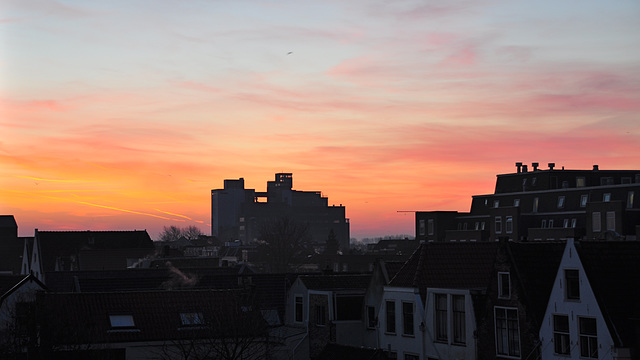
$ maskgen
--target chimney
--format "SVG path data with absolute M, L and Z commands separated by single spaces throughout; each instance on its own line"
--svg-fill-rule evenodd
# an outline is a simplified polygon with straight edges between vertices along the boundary
M 599 166 L 597 165 L 593 165 L 593 171 L 598 171 L 599 170 Z
M 539 163 L 537 162 L 533 162 L 532 165 L 533 171 L 537 171 L 538 169 Z
M 555 166 L 555 163 L 548 163 L 549 170 L 553 170 Z
M 515 165 L 517 168 L 517 173 L 521 173 L 522 162 L 516 162 Z
M 525 164 L 523 165 L 522 166 L 522 172 L 525 173 L 529 171 L 527 170 L 528 168 L 526 164 Z

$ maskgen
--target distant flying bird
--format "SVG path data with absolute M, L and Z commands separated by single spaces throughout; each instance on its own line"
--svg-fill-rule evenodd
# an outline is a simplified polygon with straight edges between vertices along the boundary
M 286 54 L 289 55 L 293 53 L 293 51 L 292 53 L 291 51 Z

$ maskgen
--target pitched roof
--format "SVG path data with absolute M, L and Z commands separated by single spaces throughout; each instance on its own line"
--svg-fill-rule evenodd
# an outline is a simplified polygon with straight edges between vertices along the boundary
M 540 324 L 544 316 L 547 304 L 564 251 L 566 245 L 566 241 L 540 242 L 506 242 L 505 244 L 512 260 L 512 268 L 519 281 L 523 293 L 529 309 L 529 314 L 535 318 L 538 324 Z
M 326 274 L 321 275 L 300 275 L 299 277 L 308 289 L 317 290 L 353 290 L 357 289 L 366 290 L 370 282 L 371 274 Z
M 39 294 L 37 305 L 38 316 L 42 321 L 43 341 L 55 344 L 92 344 L 122 342 L 155 341 L 200 338 L 210 338 L 237 331 L 243 336 L 249 336 L 262 328 L 260 312 L 250 307 L 241 308 L 250 303 L 243 290 L 185 290 L 176 291 L 111 292 L 107 293 L 47 293 Z M 203 326 L 183 326 L 180 313 L 201 313 L 204 320 Z M 119 328 L 111 323 L 110 316 L 131 316 L 133 323 L 129 328 Z
M 418 288 L 424 299 L 428 288 L 485 289 L 488 285 L 498 248 L 498 243 L 494 242 L 432 242 L 421 245 L 390 282 L 391 286 Z
M 634 339 L 634 326 L 637 326 L 640 315 L 640 241 L 582 241 L 575 244 L 590 284 L 595 294 L 599 306 L 603 313 L 606 322 L 617 346 L 628 347 L 638 347 L 637 338 Z
M 146 230 L 122 231 L 40 231 L 36 230 L 36 236 L 42 262 L 42 267 L 44 272 L 54 271 L 55 267 L 56 258 L 61 257 L 73 257 L 77 258 L 81 250 L 94 249 L 145 249 L 154 250 L 153 243 Z
M 22 259 L 24 252 L 25 238 L 0 238 L 0 271 L 8 271 L 14 274 L 21 274 Z

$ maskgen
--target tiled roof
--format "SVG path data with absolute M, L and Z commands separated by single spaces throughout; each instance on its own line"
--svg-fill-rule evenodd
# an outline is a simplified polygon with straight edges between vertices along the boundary
M 482 289 L 488 286 L 499 244 L 495 242 L 434 242 L 423 244 L 419 248 L 398 272 L 390 282 L 390 286 L 409 287 L 418 288 L 422 296 L 426 295 L 427 288 L 448 288 L 471 289 Z
M 611 333 L 617 346 L 638 348 L 637 339 L 633 338 L 635 325 L 637 330 L 638 319 L 640 319 L 640 241 L 583 241 L 576 243 L 576 247 L 588 278 Z
M 154 341 L 215 337 L 237 331 L 246 336 L 255 331 L 263 329 L 260 311 L 243 309 L 242 305 L 248 305 L 244 290 L 185 290 L 180 291 L 113 292 L 109 293 L 44 293 L 39 295 L 37 308 L 42 327 L 43 341 L 55 344 L 93 344 L 123 342 Z M 206 326 L 184 327 L 181 321 L 180 313 L 202 313 Z M 133 316 L 133 326 L 129 328 L 118 328 L 112 326 L 109 318 L 114 315 Z
M 0 275 L 0 296 L 2 296 L 10 290 L 21 281 L 27 277 L 29 275 Z
M 361 289 L 366 290 L 370 282 L 371 274 L 330 274 L 324 275 L 302 275 L 299 277 L 308 289 L 315 290 L 333 290 L 356 289 Z
M 526 300 L 530 310 L 529 314 L 535 317 L 537 324 L 540 324 L 544 316 L 547 304 L 564 251 L 566 244 L 564 241 L 546 242 L 505 242 L 512 261 L 512 265 L 515 270 L 514 273 L 521 285 L 521 289 L 524 293 L 525 298 L 520 301 Z

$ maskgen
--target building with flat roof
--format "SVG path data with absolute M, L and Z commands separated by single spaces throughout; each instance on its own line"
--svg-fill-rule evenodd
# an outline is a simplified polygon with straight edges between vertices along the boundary
M 345 208 L 342 204 L 338 206 L 328 204 L 328 199 L 318 191 L 303 191 L 293 190 L 293 180 L 292 173 L 276 173 L 274 181 L 267 181 L 267 192 L 259 192 L 254 189 L 244 189 L 244 178 L 224 180 L 224 188 L 211 190 L 212 216 L 212 235 L 223 241 L 234 241 L 238 240 L 244 244 L 259 240 L 261 227 L 264 223 L 278 218 L 287 217 L 304 224 L 308 224 L 310 243 L 318 247 L 324 247 L 331 231 L 335 234 L 343 251 L 349 248 L 350 230 L 349 221 L 345 216 Z
M 494 194 L 473 195 L 470 212 L 444 211 L 416 211 L 416 239 L 420 241 L 492 241 L 504 238 L 511 240 L 560 240 L 569 238 L 591 240 L 640 240 L 640 202 L 637 198 L 640 194 L 640 170 L 602 170 L 595 164 L 591 170 L 573 170 L 557 169 L 554 163 L 549 163 L 547 169 L 542 169 L 534 162 L 530 170 L 527 165 L 517 162 L 515 173 L 498 174 Z

